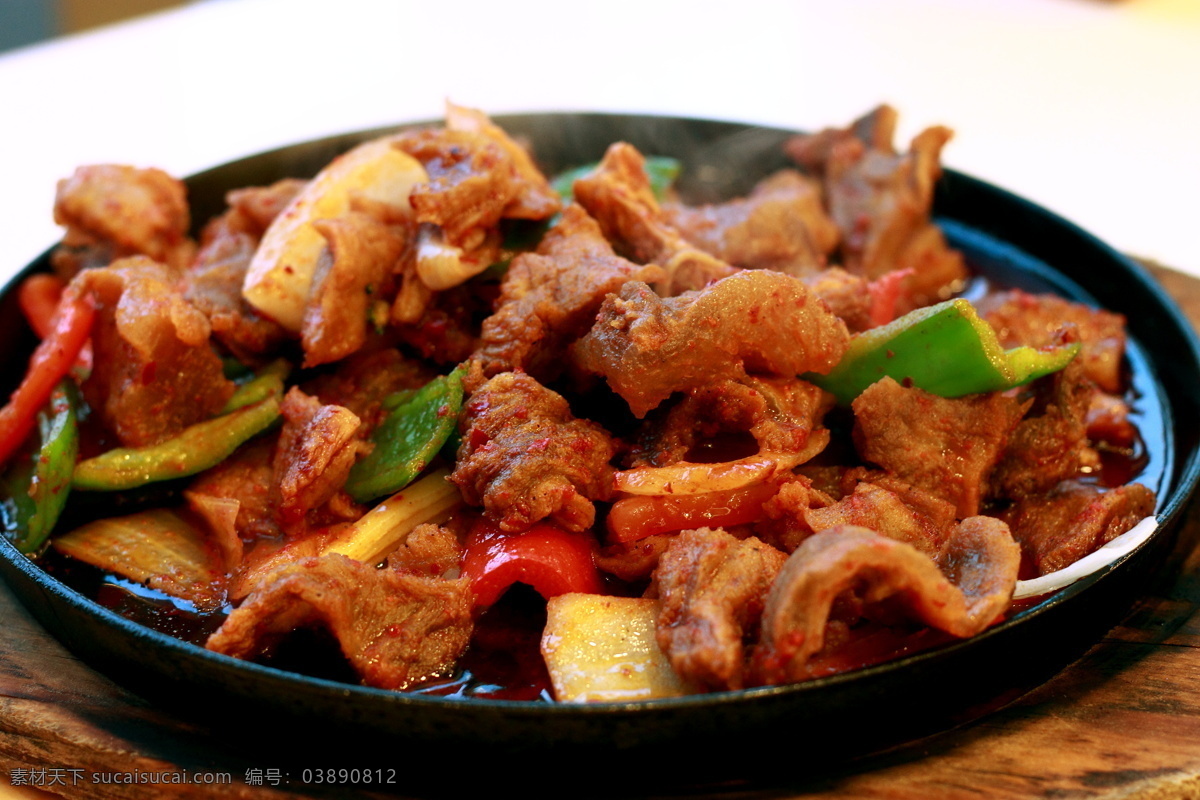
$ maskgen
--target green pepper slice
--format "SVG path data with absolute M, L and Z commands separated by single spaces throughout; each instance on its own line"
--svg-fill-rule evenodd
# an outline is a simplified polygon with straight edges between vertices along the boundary
M 75 488 L 89 490 L 125 490 L 160 481 L 193 475 L 218 464 L 231 454 L 242 444 L 274 423 L 281 413 L 278 395 L 272 395 L 228 413 L 188 427 L 177 436 L 158 444 L 139 448 L 117 448 L 79 463 L 74 469 L 73 484 Z
M 396 492 L 405 487 L 423 471 L 456 429 L 463 398 L 462 380 L 465 370 L 461 367 L 448 374 L 434 379 L 396 405 L 371 436 L 375 448 L 352 468 L 344 488 L 356 502 L 365 502 Z
M 980 317 L 968 300 L 959 298 L 913 311 L 886 325 L 866 331 L 854 337 L 840 363 L 827 375 L 806 374 L 804 378 L 835 395 L 839 404 L 848 405 L 866 388 L 885 376 L 947 398 L 1012 388 L 1062 369 L 1074 358 L 1081 346 L 1077 343 L 1038 350 L 1027 346 L 1003 350 L 992 327 Z
M 52 531 L 60 516 L 67 500 L 79 447 L 77 412 L 78 400 L 73 382 L 64 379 L 53 390 L 47 408 L 37 414 L 40 445 L 31 458 L 14 464 L 0 482 L 8 499 L 3 502 L 4 527 L 13 544 L 23 553 L 32 553 L 38 550 Z

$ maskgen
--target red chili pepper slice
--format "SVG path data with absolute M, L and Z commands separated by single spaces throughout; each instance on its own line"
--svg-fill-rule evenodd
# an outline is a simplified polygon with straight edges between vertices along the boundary
M 90 335 L 95 313 L 94 300 L 88 295 L 80 295 L 68 288 L 63 294 L 54 318 L 52 329 L 34 351 L 24 378 L 0 412 L 0 465 L 7 461 L 34 428 L 37 412 L 45 406 L 58 382 L 66 376 Z
M 514 582 L 529 584 L 545 598 L 573 592 L 601 593 L 603 586 L 593 559 L 592 539 L 589 534 L 569 532 L 548 523 L 541 523 L 521 533 L 505 533 L 490 521 L 480 520 L 473 527 L 467 539 L 462 574 L 469 579 L 478 607 L 491 606 Z

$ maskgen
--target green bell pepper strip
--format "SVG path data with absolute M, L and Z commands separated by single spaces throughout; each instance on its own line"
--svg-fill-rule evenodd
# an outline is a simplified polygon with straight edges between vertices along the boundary
M 51 533 L 65 506 L 79 447 L 77 420 L 78 399 L 73 381 L 65 380 L 59 383 L 52 392 L 47 408 L 37 414 L 40 446 L 30 459 L 17 462 L 3 478 L 4 489 L 9 498 L 4 504 L 5 529 L 14 545 L 23 553 L 35 553 Z
M 290 365 L 285 359 L 279 359 L 266 366 L 250 380 L 238 387 L 227 402 L 221 413 L 226 414 L 271 396 L 282 396 L 284 388 L 284 382 L 290 371 Z
M 651 190 L 656 200 L 661 202 L 665 199 L 667 191 L 678 177 L 681 171 L 681 161 L 670 157 L 650 155 L 645 157 L 645 171 L 649 180 Z M 566 201 L 573 200 L 573 185 L 576 180 L 589 174 L 597 168 L 598 162 L 574 168 L 559 174 L 551 180 L 551 187 Z
M 177 436 L 161 443 L 139 448 L 117 448 L 79 463 L 74 469 L 73 488 L 88 490 L 125 490 L 160 481 L 193 475 L 218 464 L 231 454 L 242 444 L 274 423 L 281 413 L 278 395 L 270 395 L 265 398 L 231 412 L 188 427 Z
M 446 375 L 435 378 L 393 408 L 371 437 L 375 449 L 354 465 L 343 488 L 357 502 L 367 502 L 403 489 L 424 470 L 456 429 L 463 400 L 462 380 L 465 370 L 461 367 Z
M 913 311 L 888 324 L 855 335 L 839 364 L 828 375 L 806 374 L 805 379 L 834 394 L 840 405 L 848 405 L 865 389 L 885 376 L 946 398 L 1013 388 L 1061 369 L 1074 358 L 1081 346 L 1077 343 L 1040 350 L 1025 346 L 1003 350 L 992 327 L 980 317 L 968 301 L 960 298 Z

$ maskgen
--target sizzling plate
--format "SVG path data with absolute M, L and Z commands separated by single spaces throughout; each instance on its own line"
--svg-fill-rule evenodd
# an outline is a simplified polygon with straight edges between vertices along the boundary
M 592 759 L 615 748 L 689 754 L 689 769 L 698 769 L 697 752 L 786 755 L 789 764 L 863 752 L 941 729 L 990 711 L 1060 670 L 1115 623 L 1167 551 L 1172 527 L 1200 478 L 1200 343 L 1177 307 L 1140 267 L 1091 236 L 1036 205 L 975 179 L 948 170 L 939 188 L 934 214 L 972 263 L 1010 283 L 1051 287 L 1068 297 L 1096 303 L 1126 315 L 1149 404 L 1161 409 L 1167 447 L 1158 455 L 1160 532 L 1128 557 L 973 639 L 861 671 L 802 684 L 631 704 L 609 704 L 581 707 L 408 695 L 310 678 L 220 656 L 127 621 L 54 580 L 5 541 L 0 542 L 0 572 L 43 625 L 88 663 L 139 694 L 262 746 L 269 741 L 357 760 L 402 749 L 409 757 L 454 744 L 503 758 L 522 750 L 553 751 L 561 760 Z M 495 118 L 508 132 L 526 137 L 547 173 L 599 159 L 610 142 L 628 140 L 644 152 L 677 156 L 685 166 L 680 188 L 691 202 L 711 201 L 748 191 L 757 179 L 785 163 L 779 146 L 790 132 L 729 123 L 678 118 L 587 114 L 531 114 Z M 194 219 L 202 221 L 222 210 L 227 188 L 265 184 L 282 177 L 311 175 L 339 152 L 382 131 L 370 131 L 287 147 L 215 168 L 188 179 Z M 14 380 L 34 342 L 15 309 L 14 280 L 0 297 L 0 341 L 13 344 L 0 353 L 0 373 Z M 736 769 L 736 758 L 721 761 L 714 774 Z M 47 269 L 45 255 L 21 274 Z

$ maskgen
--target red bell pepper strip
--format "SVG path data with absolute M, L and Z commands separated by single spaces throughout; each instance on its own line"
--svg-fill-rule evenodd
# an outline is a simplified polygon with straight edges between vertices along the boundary
M 628 543 L 656 534 L 703 527 L 717 527 L 749 523 L 763 517 L 762 506 L 778 492 L 779 482 L 768 481 L 737 489 L 694 494 L 644 496 L 640 495 L 623 498 L 612 504 L 606 523 L 611 543 Z
M 53 331 L 53 319 L 66 284 L 61 278 L 49 273 L 37 273 L 26 278 L 18 287 L 18 303 L 30 327 L 40 339 L 46 338 Z
M 549 523 L 541 523 L 521 533 L 505 533 L 492 522 L 480 519 L 472 528 L 467 539 L 462 571 L 463 577 L 467 578 L 475 595 L 477 607 L 489 607 L 515 582 L 528 583 L 546 599 L 570 592 L 601 593 L 603 585 L 593 559 L 592 539 L 588 534 L 568 532 Z
M 56 385 L 66 376 L 90 335 L 95 313 L 95 304 L 90 295 L 81 295 L 69 288 L 63 294 L 53 321 L 52 329 L 34 351 L 24 378 L 0 412 L 0 464 L 5 463 L 19 447 L 35 426 L 38 412 L 46 405 Z

